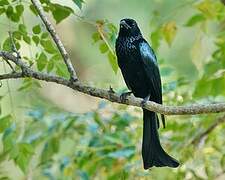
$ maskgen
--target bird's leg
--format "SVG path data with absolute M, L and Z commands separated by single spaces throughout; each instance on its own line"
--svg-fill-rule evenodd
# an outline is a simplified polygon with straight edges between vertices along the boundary
M 126 92 L 121 94 L 120 97 L 121 102 L 126 102 L 127 98 L 128 95 L 129 97 L 132 93 L 131 90 L 130 92 Z
M 111 86 L 110 85 L 108 92 L 112 94 L 116 93 L 115 92 Z
M 143 108 L 146 103 L 150 98 L 150 93 L 149 95 L 145 97 L 141 103 L 141 105 Z
M 163 126 L 164 129 L 165 127 L 165 118 L 164 114 L 161 114 L 161 118 Z

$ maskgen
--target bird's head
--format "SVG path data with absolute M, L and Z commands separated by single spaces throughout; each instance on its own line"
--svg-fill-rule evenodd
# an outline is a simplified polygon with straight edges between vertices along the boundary
M 131 36 L 133 37 L 141 35 L 140 29 L 139 28 L 135 20 L 126 18 L 127 19 L 123 19 L 120 21 L 120 25 L 119 36 L 127 37 L 131 37 Z

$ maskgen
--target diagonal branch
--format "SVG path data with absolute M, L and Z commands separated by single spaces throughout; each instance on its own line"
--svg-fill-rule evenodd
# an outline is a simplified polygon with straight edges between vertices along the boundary
M 223 123 L 225 123 L 225 115 L 222 116 L 218 118 L 204 131 L 196 136 L 190 143 L 191 144 L 197 144 L 199 142 L 210 133 L 218 126 Z
M 78 79 L 76 74 L 75 69 L 74 69 L 68 54 L 65 48 L 56 31 L 51 23 L 46 16 L 42 7 L 39 0 L 31 0 L 40 17 L 51 36 L 58 48 L 65 63 L 70 74 L 71 80 L 73 81 L 77 81 Z
M 139 107 L 162 114 L 169 115 L 188 115 L 186 114 L 192 115 L 196 114 L 225 112 L 225 103 L 206 104 L 202 104 L 183 106 L 168 106 L 155 103 L 156 102 L 149 101 L 144 104 L 142 103 L 143 99 L 139 98 L 135 98 L 134 96 L 128 96 L 126 102 L 122 101 L 119 94 L 115 93 L 111 90 L 105 90 L 93 87 L 87 86 L 78 81 L 74 82 L 61 77 L 56 76 L 43 73 L 37 72 L 33 70 L 28 66 L 19 58 L 10 53 L 4 51 L 0 51 L 0 56 L 16 64 L 22 69 L 22 73 L 16 73 L 6 74 L 0 75 L 0 80 L 7 79 L 23 78 L 28 77 L 49 82 L 52 82 L 66 86 L 74 90 L 96 97 L 105 99 L 113 102 Z

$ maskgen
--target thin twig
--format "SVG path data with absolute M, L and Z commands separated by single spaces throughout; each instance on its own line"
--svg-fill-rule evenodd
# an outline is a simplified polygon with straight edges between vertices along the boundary
M 33 4 L 38 13 L 46 28 L 50 34 L 52 38 L 57 46 L 65 63 L 70 74 L 70 77 L 72 81 L 77 81 L 78 79 L 74 68 L 72 64 L 68 54 L 65 48 L 56 31 L 51 23 L 46 16 L 42 7 L 39 1 L 40 0 L 31 0 L 31 1 Z
M 15 70 L 13 66 L 11 64 L 7 59 L 4 59 L 5 61 L 8 65 L 12 71 L 13 72 L 15 72 Z
M 105 43 L 112 54 L 116 54 L 115 53 L 113 49 L 108 42 L 102 30 L 102 25 L 98 24 L 96 26 L 97 30 L 100 35 L 102 39 Z
M 196 136 L 190 143 L 190 144 L 194 144 L 194 145 L 198 143 L 198 142 L 202 142 L 200 141 L 204 138 L 210 133 L 218 126 L 223 123 L 225 123 L 225 115 L 224 115 L 220 117 L 219 117 L 204 131 Z
M 225 112 L 225 103 L 203 104 L 196 104 L 185 106 L 168 106 L 155 103 L 156 102 L 149 101 L 144 104 L 142 103 L 143 99 L 139 98 L 135 98 L 134 96 L 128 96 L 125 102 L 121 100 L 120 95 L 121 94 L 113 93 L 110 91 L 84 85 L 83 83 L 77 81 L 75 82 L 68 80 L 64 78 L 53 75 L 50 75 L 45 73 L 37 72 L 33 70 L 22 61 L 12 54 L 4 51 L 0 51 L 0 56 L 11 61 L 17 65 L 22 69 L 23 73 L 13 73 L 0 75 L 0 80 L 6 79 L 23 78 L 28 77 L 49 82 L 53 82 L 59 84 L 72 88 L 72 89 L 92 96 L 105 99 L 113 102 L 139 107 L 162 114 L 169 115 L 185 115 L 189 114 L 190 115 L 201 114 L 214 113 Z

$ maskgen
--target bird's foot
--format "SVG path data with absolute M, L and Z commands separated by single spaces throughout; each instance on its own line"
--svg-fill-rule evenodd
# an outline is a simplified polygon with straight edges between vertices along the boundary
M 150 99 L 150 93 L 149 95 L 145 97 L 141 103 L 141 107 L 143 108 L 148 100 Z
M 123 103 L 126 102 L 128 96 L 129 96 L 133 93 L 131 92 L 124 92 L 126 93 L 122 93 L 120 96 L 121 103 L 122 101 Z
M 111 86 L 110 85 L 108 92 L 112 94 L 116 93 L 115 92 Z

